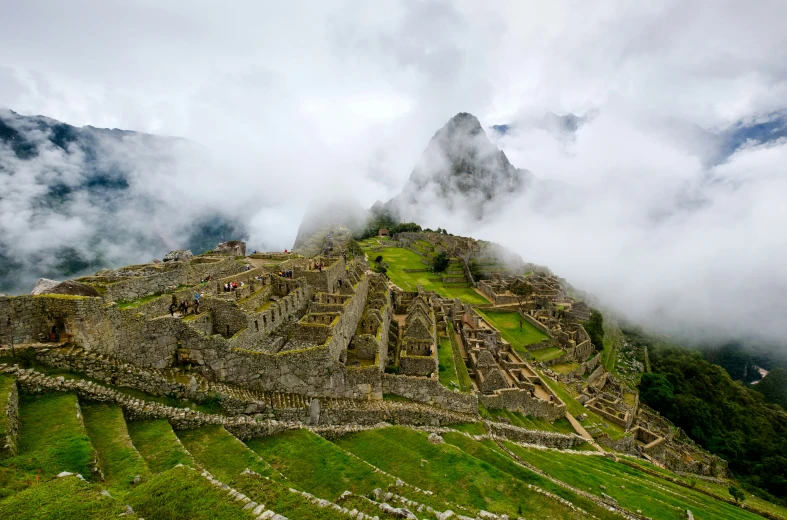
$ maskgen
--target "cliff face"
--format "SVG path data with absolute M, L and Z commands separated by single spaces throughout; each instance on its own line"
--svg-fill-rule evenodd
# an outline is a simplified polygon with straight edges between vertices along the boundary
M 385 205 L 402 220 L 418 220 L 419 215 L 423 214 L 423 206 L 433 206 L 450 211 L 466 212 L 478 219 L 493 211 L 496 206 L 512 195 L 522 192 L 532 180 L 532 174 L 526 170 L 515 168 L 501 150 L 490 141 L 477 118 L 469 113 L 460 113 L 447 122 L 432 138 L 400 194 Z

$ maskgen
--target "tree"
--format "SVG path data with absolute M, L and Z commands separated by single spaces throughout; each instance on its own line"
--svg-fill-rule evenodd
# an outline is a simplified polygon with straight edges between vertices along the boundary
M 736 503 L 740 503 L 740 502 L 745 500 L 745 492 L 736 486 L 733 485 L 729 487 L 729 492 L 731 496 L 735 499 Z
M 434 257 L 432 265 L 434 272 L 442 272 L 446 270 L 449 264 L 449 259 L 448 255 L 444 252 L 440 252 Z
M 604 336 L 603 315 L 598 310 L 592 309 L 590 319 L 586 322 L 582 323 L 590 338 L 591 342 L 596 348 L 600 350 L 604 348 L 603 341 Z
M 382 255 L 378 255 L 375 259 L 374 262 L 377 263 L 381 263 L 383 261 L 383 257 Z
M 639 386 L 641 400 L 651 406 L 658 411 L 665 412 L 669 411 L 673 404 L 674 400 L 674 387 L 667 378 L 662 374 L 646 373 L 642 375 Z
M 510 292 L 516 296 L 520 312 L 524 313 L 525 310 L 524 305 L 530 295 L 532 295 L 534 291 L 533 286 L 527 282 L 517 279 L 509 288 Z

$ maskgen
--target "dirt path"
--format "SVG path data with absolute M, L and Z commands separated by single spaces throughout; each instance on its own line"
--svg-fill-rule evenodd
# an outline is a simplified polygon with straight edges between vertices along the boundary
M 605 453 L 605 450 L 595 443 L 593 438 L 576 419 L 570 413 L 566 412 L 566 417 L 571 424 L 577 432 L 582 437 L 597 450 L 602 453 Z

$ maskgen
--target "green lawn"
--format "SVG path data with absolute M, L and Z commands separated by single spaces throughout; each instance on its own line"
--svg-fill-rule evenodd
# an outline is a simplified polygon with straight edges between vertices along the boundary
M 91 484 L 72 475 L 66 478 L 58 478 L 32 487 L 0 502 L 0 518 L 7 520 L 25 520 L 29 519 L 46 520 L 87 519 L 104 520 L 117 519 L 125 510 L 125 506 L 113 498 L 102 494 L 99 486 Z M 136 519 L 137 515 L 129 515 L 119 518 Z
M 336 444 L 380 468 L 412 484 L 433 492 L 436 498 L 462 505 L 477 511 L 483 509 L 494 513 L 533 518 L 580 518 L 578 514 L 561 504 L 547 499 L 528 488 L 526 483 L 495 467 L 449 444 L 432 444 L 428 442 L 426 433 L 396 426 L 356 433 L 336 439 Z
M 163 296 L 164 295 L 158 294 L 153 294 L 155 295 L 150 295 L 140 298 L 134 300 L 124 301 L 118 301 L 117 304 L 119 309 L 126 309 L 135 308 L 143 305 L 147 303 Z
M 439 380 L 442 385 L 451 390 L 459 389 L 459 381 L 454 360 L 454 355 L 451 343 L 449 337 L 442 337 L 439 344 L 438 353 L 439 366 L 438 368 Z
M 166 520 L 233 520 L 247 518 L 253 520 L 254 516 L 250 510 L 243 510 L 243 503 L 234 500 L 227 491 L 211 484 L 195 470 L 182 466 L 154 476 L 147 482 L 140 485 L 129 493 L 128 502 L 138 515 L 147 519 Z
M 168 421 L 164 419 L 155 419 L 140 421 L 131 421 L 127 423 L 128 431 L 133 444 L 146 462 L 150 470 L 154 473 L 160 473 L 168 470 L 179 464 L 195 467 L 195 462 L 178 439 Z
M 204 467 L 216 478 L 225 483 L 229 483 L 247 468 L 258 473 L 268 476 L 274 474 L 270 466 L 245 445 L 219 425 L 207 425 L 196 429 L 188 430 L 180 430 L 176 432 L 181 441 L 197 462 Z
M 19 413 L 19 436 L 18 455 L 0 459 L 0 496 L 7 495 L 37 483 L 36 476 L 43 482 L 63 471 L 78 473 L 91 480 L 92 475 L 90 463 L 93 457 L 93 448 L 86 430 L 77 415 L 78 403 L 76 394 L 57 394 L 53 393 L 34 396 L 20 394 Z
M 529 353 L 524 347 L 525 345 L 537 343 L 549 337 L 527 321 L 521 318 L 518 312 L 502 311 L 477 310 L 478 313 L 492 325 L 499 330 L 503 338 L 511 345 L 513 349 L 520 353 L 525 354 L 526 358 L 529 357 Z
M 246 442 L 249 447 L 299 488 L 329 500 L 336 500 L 343 492 L 348 490 L 357 494 L 365 494 L 378 487 L 384 488 L 392 483 L 389 478 L 374 472 L 371 467 L 345 453 L 330 442 L 307 430 L 303 429 L 290 431 L 274 436 L 252 439 Z
M 466 366 L 460 352 L 453 323 L 449 320 L 447 324 L 449 338 L 454 356 L 454 364 L 456 371 L 461 392 L 469 393 L 472 389 L 472 383 Z
M 579 368 L 579 363 L 573 362 L 563 363 L 552 365 L 551 364 L 550 369 L 559 374 L 565 374 L 573 371 Z
M 347 516 L 329 507 L 323 508 L 313 504 L 301 495 L 289 491 L 290 483 L 285 484 L 257 475 L 247 473 L 239 476 L 232 483 L 232 487 L 243 493 L 256 502 L 265 505 L 266 508 L 283 515 L 290 520 L 347 520 Z
M 755 515 L 697 492 L 644 473 L 628 466 L 602 456 L 577 455 L 551 450 L 528 449 L 507 442 L 505 446 L 524 460 L 553 476 L 569 484 L 599 496 L 603 493 L 615 498 L 620 505 L 632 511 L 641 510 L 643 514 L 652 518 L 682 520 L 686 518 L 686 510 L 691 510 L 695 518 L 732 519 L 761 518 Z
M 567 490 L 536 473 L 518 464 L 492 440 L 475 441 L 460 434 L 448 433 L 443 435 L 444 440 L 476 458 L 525 483 L 533 485 L 553 493 L 596 516 L 602 518 L 617 518 L 604 508 L 570 490 Z
M 536 362 L 547 361 L 561 357 L 565 355 L 565 351 L 557 347 L 547 347 L 547 348 L 531 351 L 532 355 Z
M 450 425 L 448 427 L 455 430 L 460 431 L 474 435 L 484 435 L 487 433 L 483 423 L 477 422 L 473 423 L 462 423 Z
M 378 255 L 383 256 L 383 261 L 389 265 L 387 273 L 391 281 L 406 291 L 415 291 L 418 285 L 423 286 L 424 290 L 433 291 L 444 297 L 453 298 L 459 297 L 464 303 L 473 304 L 490 304 L 488 300 L 468 285 L 456 284 L 445 284 L 435 279 L 434 275 L 428 271 L 423 272 L 407 273 L 403 269 L 426 269 L 430 267 L 421 261 L 421 256 L 411 250 L 403 248 L 386 248 L 380 252 L 368 251 L 371 261 Z
M 492 419 L 499 420 L 527 429 L 547 431 L 568 434 L 573 434 L 577 433 L 569 421 L 564 418 L 559 419 L 551 423 L 545 419 L 526 416 L 519 412 L 515 412 L 505 409 L 493 409 L 486 411 Z
M 145 481 L 150 477 L 150 472 L 145 462 L 133 445 L 129 435 L 121 408 L 115 405 L 103 403 L 82 404 L 82 409 L 86 426 L 91 442 L 98 452 L 100 465 L 107 485 L 120 490 L 125 490 L 131 487 L 133 479 L 138 475 Z

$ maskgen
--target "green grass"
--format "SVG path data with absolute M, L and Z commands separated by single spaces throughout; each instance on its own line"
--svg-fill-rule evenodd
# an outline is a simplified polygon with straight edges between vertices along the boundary
M 454 360 L 454 355 L 451 343 L 449 337 L 442 337 L 440 341 L 438 349 L 438 358 L 439 364 L 438 371 L 440 384 L 451 390 L 459 389 L 459 381 Z
M 90 463 L 93 458 L 93 449 L 86 430 L 77 416 L 77 397 L 73 394 L 52 394 L 36 396 L 20 395 L 19 418 L 19 434 L 18 455 L 6 458 L 0 458 L 0 495 L 8 495 L 36 483 L 36 475 L 44 482 L 63 471 L 78 473 L 88 480 L 92 477 Z
M 479 423 L 463 423 L 455 424 L 448 426 L 449 428 L 474 435 L 483 435 L 487 433 L 483 423 L 477 422 Z
M 233 500 L 227 492 L 211 484 L 197 472 L 182 465 L 154 476 L 147 482 L 136 487 L 128 496 L 128 502 L 139 516 L 147 519 L 164 520 L 232 520 L 244 518 L 254 518 L 249 510 L 242 510 L 243 504 Z
M 459 297 L 464 303 L 473 304 L 490 304 L 488 300 L 469 286 L 462 286 L 454 284 L 447 284 L 434 280 L 431 272 L 406 273 L 403 269 L 424 269 L 430 267 L 421 261 L 421 256 L 411 250 L 402 248 L 386 248 L 381 252 L 369 252 L 369 256 L 373 259 L 376 255 L 383 255 L 383 261 L 389 265 L 387 274 L 394 283 L 406 291 L 415 291 L 418 285 L 423 286 L 424 290 L 433 291 L 444 297 L 451 298 Z
M 454 366 L 457 374 L 460 391 L 466 393 L 472 392 L 472 383 L 468 371 L 461 354 L 457 341 L 455 330 L 452 322 L 448 319 L 448 333 L 454 357 Z
M 525 483 L 540 487 L 565 499 L 577 506 L 600 518 L 614 518 L 616 517 L 590 500 L 582 497 L 573 491 L 567 490 L 536 473 L 518 464 L 492 440 L 474 441 L 460 434 L 449 433 L 442 436 L 445 441 L 457 447 L 466 453 L 483 461 Z
M 755 515 L 697 492 L 644 473 L 628 466 L 602 456 L 575 455 L 556 451 L 523 448 L 512 443 L 505 443 L 509 449 L 523 459 L 555 477 L 571 485 L 600 496 L 604 493 L 616 499 L 620 505 L 632 511 L 641 510 L 643 514 L 652 518 L 682 520 L 686 518 L 686 509 L 691 510 L 696 518 L 731 519 L 760 518 Z
M 616 346 L 614 342 L 609 338 L 605 337 L 603 341 L 603 346 L 604 348 L 602 354 L 601 362 L 605 368 L 609 372 L 614 372 L 616 361 Z
M 413 485 L 432 491 L 436 498 L 455 503 L 477 510 L 483 509 L 491 512 L 539 518 L 572 518 L 580 516 L 561 504 L 544 498 L 528 488 L 524 482 L 473 456 L 449 444 L 430 444 L 426 434 L 403 427 L 390 427 L 361 432 L 342 437 L 335 441 L 339 446 Z
M 155 294 L 133 300 L 125 301 L 117 301 L 118 308 L 122 310 L 125 309 L 136 308 L 141 306 L 147 303 L 163 296 L 162 294 Z
M 0 502 L 0 517 L 5 520 L 28 519 L 48 520 L 87 519 L 102 520 L 117 519 L 126 507 L 113 498 L 100 494 L 100 488 L 74 476 L 63 478 L 59 478 L 34 486 Z M 135 519 L 137 515 L 130 515 L 121 518 Z
M 131 421 L 127 423 L 128 432 L 134 445 L 153 473 L 160 473 L 168 470 L 179 464 L 195 467 L 195 463 L 193 459 L 180 442 L 167 420 L 163 419 L 153 419 L 141 421 Z
M 561 357 L 565 355 L 565 351 L 557 347 L 547 347 L 547 348 L 531 351 L 532 356 L 537 362 L 546 361 Z
M 526 320 L 522 319 L 518 312 L 488 311 L 483 311 L 477 310 L 477 312 L 493 326 L 499 330 L 503 338 L 518 352 L 525 354 L 527 359 L 529 353 L 523 346 L 536 343 L 549 338 L 549 337 L 533 325 Z
M 347 520 L 347 516 L 331 508 L 322 508 L 309 502 L 308 499 L 299 494 L 289 491 L 290 483 L 284 485 L 271 479 L 248 473 L 239 476 L 232 483 L 232 487 L 242 492 L 258 503 L 265 504 L 266 508 L 285 516 L 290 520 Z
M 345 453 L 330 442 L 307 430 L 294 430 L 268 437 L 252 439 L 246 442 L 250 448 L 300 488 L 317 496 L 335 501 L 343 492 L 348 490 L 357 494 L 365 494 L 378 487 L 384 488 L 392 483 L 389 478 L 374 472 L 371 467 Z
M 138 475 L 144 480 L 150 477 L 150 472 L 145 462 L 133 445 L 128 433 L 121 408 L 115 405 L 103 403 L 83 404 L 82 409 L 86 428 L 91 441 L 98 452 L 100 466 L 107 484 L 110 488 L 127 489 L 132 486 L 133 479 Z
M 229 483 L 247 468 L 257 473 L 268 476 L 273 474 L 270 466 L 239 440 L 233 436 L 220 425 L 207 425 L 196 429 L 176 431 L 176 433 L 195 461 L 204 467 L 216 478 L 225 483 Z
M 579 368 L 581 366 L 575 362 L 570 362 L 568 363 L 563 363 L 552 365 L 551 364 L 550 369 L 559 374 L 565 374 L 573 371 Z
M 8 401 L 8 398 L 14 387 L 16 381 L 12 377 L 4 375 L 0 375 L 0 404 L 3 406 L 0 409 L 0 439 L 4 440 L 9 432 L 9 424 L 6 405 Z

